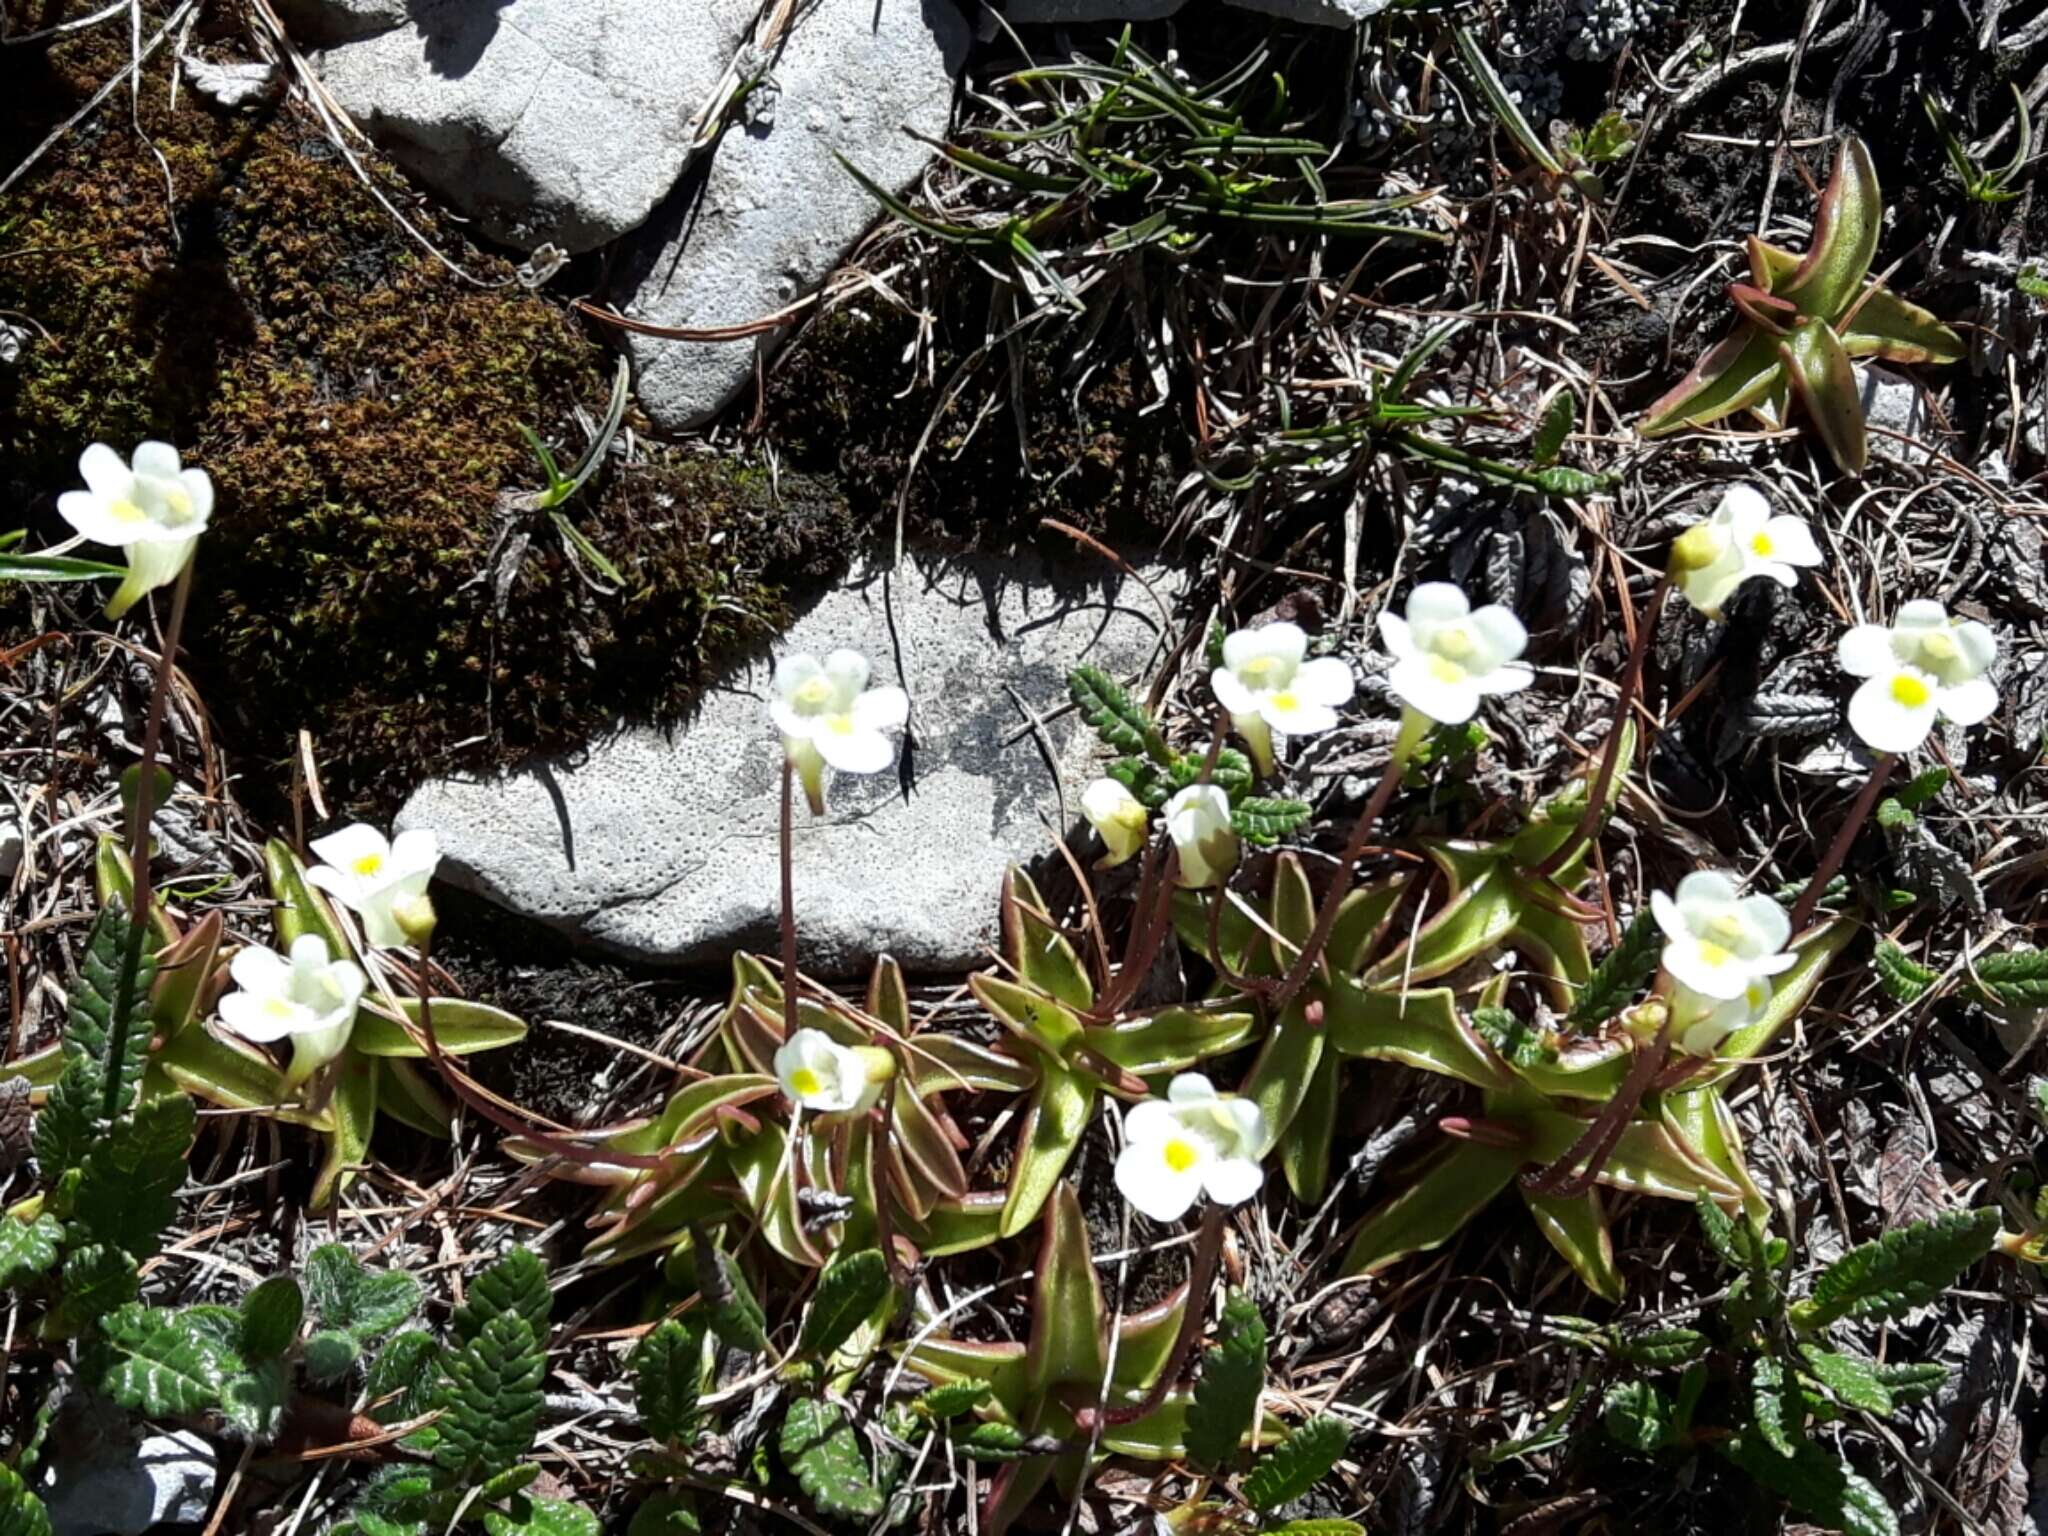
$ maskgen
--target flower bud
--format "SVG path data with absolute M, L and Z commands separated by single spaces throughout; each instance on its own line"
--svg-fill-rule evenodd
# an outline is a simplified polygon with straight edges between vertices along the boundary
M 1702 522 L 1689 528 L 1673 541 L 1668 568 L 1673 576 L 1708 569 L 1727 551 L 1728 539 L 1724 531 L 1707 522 Z
M 408 941 L 416 947 L 423 945 L 431 935 L 436 925 L 437 916 L 430 897 L 421 892 L 400 897 L 392 903 L 391 914 Z

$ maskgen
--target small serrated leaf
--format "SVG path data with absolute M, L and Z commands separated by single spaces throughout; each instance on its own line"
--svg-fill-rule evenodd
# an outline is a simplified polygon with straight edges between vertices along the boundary
M 1085 665 L 1074 668 L 1068 675 L 1069 694 L 1076 707 L 1106 745 L 1115 751 L 1132 755 L 1144 755 L 1147 749 L 1146 740 L 1151 724 L 1149 717 L 1118 682 L 1100 669 Z
M 45 1507 L 13 1468 L 0 1463 L 0 1536 L 52 1536 L 52 1527 Z
M 96 1240 L 124 1249 L 139 1260 L 154 1256 L 161 1244 L 161 1234 L 176 1219 L 175 1193 L 187 1176 L 185 1156 L 197 1123 L 193 1103 L 180 1093 L 145 1103 L 131 1115 L 109 1125 L 85 1153 L 73 1204 L 74 1217 Z
M 1224 747 L 1219 750 L 1208 781 L 1223 790 L 1234 804 L 1252 788 L 1254 777 L 1250 760 L 1235 748 Z M 1175 757 L 1168 775 L 1174 789 L 1186 788 L 1200 781 L 1206 754 L 1196 753 Z
M 1917 1001 L 1938 979 L 1939 973 L 1913 960 L 1895 943 L 1887 939 L 1880 939 L 1873 949 L 1873 968 L 1883 989 L 1896 1003 L 1907 1004 Z
M 237 1341 L 238 1351 L 244 1360 L 255 1363 L 278 1357 L 296 1341 L 303 1315 L 303 1298 L 296 1281 L 287 1275 L 278 1275 L 258 1284 L 245 1297 L 240 1308 L 240 1327 Z
M 1696 1196 L 1695 1207 L 1696 1217 L 1709 1244 L 1724 1263 L 1739 1270 L 1748 1268 L 1750 1263 L 1750 1245 L 1747 1231 L 1725 1212 L 1706 1194 Z
M 1291 799 L 1254 797 L 1238 801 L 1232 808 L 1232 826 L 1246 840 L 1261 846 L 1271 846 L 1297 829 L 1312 813 L 1312 807 L 1307 802 Z
M 1351 1433 L 1344 1420 L 1321 1414 L 1304 1422 L 1270 1453 L 1261 1459 L 1243 1481 L 1243 1495 L 1256 1510 L 1270 1510 L 1304 1495 L 1326 1476 L 1347 1449 Z
M 1761 1436 L 1745 1432 L 1715 1442 L 1715 1450 L 1759 1483 L 1784 1497 L 1795 1511 L 1851 1536 L 1898 1536 L 1897 1519 L 1880 1492 L 1838 1458 L 1810 1442 L 1802 1442 L 1795 1453 L 1787 1455 L 1770 1446 Z
M 301 1356 L 308 1376 L 315 1384 L 324 1385 L 340 1380 L 352 1370 L 361 1352 L 353 1336 L 337 1329 L 323 1329 L 315 1332 L 307 1339 Z
M 453 1478 L 473 1480 L 498 1474 L 521 1460 L 531 1446 L 542 1407 L 541 1384 L 545 1374 L 545 1356 L 532 1324 L 522 1312 L 509 1308 L 489 1314 L 466 1344 L 448 1358 L 441 1400 L 440 1439 L 434 1460 Z
M 1986 956 L 1976 962 L 1975 975 L 1996 1001 L 2010 1007 L 2031 1008 L 2048 1007 L 2048 950 L 2020 949 L 2001 954 Z
M 31 1222 L 0 1213 L 0 1289 L 15 1290 L 31 1277 L 44 1273 L 56 1263 L 64 1229 L 53 1215 L 43 1211 Z
M 1257 1305 L 1240 1292 L 1232 1292 L 1224 1307 L 1218 1346 L 1204 1354 L 1202 1371 L 1188 1408 L 1184 1441 L 1189 1459 L 1204 1470 L 1221 1471 L 1235 1461 L 1241 1441 L 1254 1422 L 1265 1383 L 1267 1332 Z
M 305 1275 L 307 1299 L 311 1311 L 324 1327 L 345 1332 L 360 1343 L 399 1328 L 417 1312 L 420 1299 L 419 1283 L 403 1270 L 371 1271 L 364 1269 L 344 1244 L 325 1244 L 308 1255 Z
M 1694 1329 L 1674 1327 L 1616 1336 L 1611 1343 L 1616 1358 L 1650 1369 L 1667 1369 L 1685 1366 L 1704 1356 L 1710 1348 L 1710 1340 Z
M 1578 423 L 1577 399 L 1568 388 L 1559 388 L 1546 407 L 1531 445 L 1531 458 L 1534 465 L 1541 468 L 1555 465 L 1567 439 Z
M 841 1405 L 821 1398 L 799 1398 L 791 1403 L 782 1425 L 778 1441 L 781 1458 L 819 1512 L 831 1518 L 872 1519 L 883 1511 L 884 1497 L 872 1480 L 857 1434 Z
M 1642 1454 L 1650 1454 L 1663 1447 L 1671 1437 L 1673 1414 L 1671 1405 L 1658 1388 L 1646 1381 L 1636 1380 L 1618 1383 L 1609 1389 L 1602 1400 L 1601 1419 L 1603 1430 L 1611 1441 L 1620 1447 Z
M 483 1507 L 481 1516 L 488 1536 L 601 1536 L 602 1524 L 592 1512 L 572 1502 L 514 1494 L 504 1510 Z
M 1752 1363 L 1750 1389 L 1751 1416 L 1756 1429 L 1770 1447 L 1783 1456 L 1794 1456 L 1805 1441 L 1804 1425 L 1808 1410 L 1804 1395 L 1795 1379 L 1788 1379 L 1780 1363 L 1772 1356 L 1761 1356 Z
M 638 1407 L 648 1435 L 663 1443 L 687 1442 L 693 1435 L 703 1366 L 703 1333 L 669 1318 L 644 1337 L 632 1356 Z
M 935 1422 L 949 1419 L 978 1408 L 992 1396 L 992 1388 L 986 1382 L 965 1381 L 933 1387 L 913 1402 L 912 1410 L 920 1416 Z
M 508 1313 L 522 1317 L 529 1324 L 537 1338 L 545 1338 L 553 1303 L 544 1266 L 534 1254 L 522 1247 L 514 1247 L 472 1281 L 466 1301 L 454 1311 L 451 1322 L 456 1339 L 466 1343 L 479 1337 L 491 1319 Z
M 1603 1024 L 1637 1000 L 1660 964 L 1663 939 L 1652 912 L 1646 908 L 1637 913 L 1616 944 L 1593 971 L 1577 995 L 1566 1022 L 1574 1030 L 1591 1029 Z
M 1875 1363 L 1876 1374 L 1891 1396 L 1895 1409 L 1930 1397 L 1942 1387 L 1950 1376 L 1949 1367 L 1933 1362 Z
M 1813 1377 L 1835 1397 L 1850 1408 L 1881 1415 L 1889 1415 L 1895 1406 L 1892 1394 L 1882 1378 L 1878 1363 L 1856 1354 L 1823 1350 L 1809 1346 L 1801 1350 L 1802 1361 Z
M 823 1360 L 843 1345 L 888 1295 L 891 1283 L 885 1258 L 877 1248 L 839 1254 L 822 1271 L 799 1337 L 799 1352 L 815 1359 Z
M 1840 713 L 1839 701 L 1832 695 L 1789 692 L 1754 693 L 1742 706 L 1741 719 L 1745 735 L 1764 738 L 1807 737 L 1828 734 L 1836 729 Z
M 1018 1460 L 1033 1453 L 1033 1438 L 1013 1425 L 991 1421 L 951 1431 L 947 1437 L 950 1444 L 961 1454 L 976 1460 L 1001 1462 Z
M 2000 1213 L 1994 1206 L 1971 1211 L 1953 1212 L 1891 1232 L 1844 1255 L 1819 1276 L 1810 1297 L 1794 1306 L 1791 1317 L 1796 1328 L 1811 1331 L 1851 1316 L 1896 1317 L 1934 1300 L 1992 1247 L 2001 1225 Z
M 58 1335 L 77 1334 L 96 1319 L 137 1298 L 140 1284 L 136 1262 L 126 1252 L 106 1244 L 88 1244 L 65 1253 L 59 1281 L 59 1296 L 48 1327 Z
M 133 1412 L 156 1417 L 184 1417 L 218 1405 L 222 1383 L 239 1367 L 210 1330 L 193 1325 L 176 1314 L 130 1301 L 104 1316 L 100 1327 L 108 1356 L 97 1386 L 110 1399 Z

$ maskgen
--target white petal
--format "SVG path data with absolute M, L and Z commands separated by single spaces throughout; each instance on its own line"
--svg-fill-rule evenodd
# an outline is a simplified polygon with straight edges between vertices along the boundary
M 1389 611 L 1383 610 L 1378 617 L 1377 623 L 1383 644 L 1390 655 L 1398 660 L 1413 656 L 1417 649 L 1411 629 L 1405 620 Z
M 1882 625 L 1861 624 L 1853 627 L 1843 635 L 1838 643 L 1838 661 L 1844 672 L 1853 677 L 1871 677 L 1894 668 L 1897 659 L 1893 647 L 1890 631 Z
M 1404 610 L 1409 626 L 1445 624 L 1466 617 L 1471 611 L 1469 600 L 1458 586 L 1446 582 L 1422 583 L 1412 590 Z
M 1715 508 L 1713 519 L 1725 525 L 1738 540 L 1763 528 L 1771 517 L 1771 505 L 1767 498 L 1752 485 L 1739 483 L 1729 487 Z
M 1340 657 L 1326 656 L 1310 661 L 1303 665 L 1292 681 L 1290 690 L 1308 702 L 1334 708 L 1348 703 L 1355 692 L 1355 682 L 1350 665 Z
M 306 874 L 308 884 L 326 892 L 344 905 L 353 908 L 361 897 L 362 883 L 350 875 L 325 864 L 319 864 L 309 869 Z
M 416 828 L 400 832 L 391 845 L 389 862 L 395 877 L 402 878 L 423 874 L 430 875 L 437 869 L 440 857 L 437 834 L 432 828 Z
M 130 580 L 139 583 L 141 590 L 154 590 L 169 585 L 182 571 L 196 546 L 196 537 L 185 537 L 169 540 L 156 539 L 145 529 L 141 536 L 126 546 Z
M 1184 1072 L 1176 1075 L 1169 1084 L 1167 1097 L 1170 1102 L 1177 1105 L 1199 1104 L 1214 1101 L 1218 1096 L 1212 1082 L 1205 1074 L 1198 1072 Z
M 1116 780 L 1105 777 L 1092 781 L 1084 790 L 1081 797 L 1081 805 L 1084 815 L 1092 822 L 1098 823 L 1115 819 L 1131 805 L 1139 803 L 1125 785 Z
M 1673 978 L 1707 997 L 1723 1000 L 1744 996 L 1750 973 L 1746 966 L 1732 962 L 1714 963 L 1702 954 L 1700 941 L 1689 936 L 1667 942 L 1662 952 L 1663 967 Z
M 1507 662 L 1475 680 L 1474 685 L 1483 696 L 1496 696 L 1510 694 L 1524 690 L 1534 682 L 1534 670 L 1522 662 Z
M 283 956 L 262 946 L 251 946 L 239 950 L 230 961 L 229 972 L 234 983 L 246 992 L 266 996 L 284 994 L 290 982 L 290 966 Z
M 1526 627 L 1514 613 L 1503 605 L 1491 604 L 1474 611 L 1469 620 L 1471 627 L 1490 647 L 1494 666 L 1516 661 L 1526 650 L 1528 639 Z
M 373 857 L 381 862 L 388 859 L 392 850 L 384 835 L 368 825 L 356 823 L 310 842 L 310 851 L 320 860 L 338 870 L 354 874 L 358 863 Z
M 1973 620 L 1966 620 L 1955 625 L 1953 633 L 1962 661 L 1968 669 L 1966 676 L 1979 676 L 1991 667 L 1998 654 L 1998 643 L 1994 632 L 1983 623 Z
M 1476 685 L 1469 680 L 1453 683 L 1440 682 L 1432 673 L 1428 662 L 1417 655 L 1396 662 L 1388 674 L 1388 688 L 1403 702 L 1429 718 L 1443 724 L 1461 724 L 1470 720 L 1477 711 L 1481 695 Z
M 1169 1100 L 1158 1098 L 1148 1098 L 1132 1106 L 1125 1114 L 1123 1125 L 1126 1142 L 1131 1144 L 1155 1143 L 1180 1133 L 1180 1123 Z
M 1738 909 L 1756 937 L 1763 954 L 1770 955 L 1782 950 L 1791 936 L 1789 917 L 1782 906 L 1768 895 L 1759 894 L 1740 899 Z
M 861 652 L 842 648 L 829 653 L 824 660 L 823 671 L 834 683 L 836 698 L 842 707 L 848 705 L 867 685 L 871 672 L 870 662 Z
M 1236 674 L 1227 667 L 1213 669 L 1211 676 L 1212 693 L 1225 711 L 1233 715 L 1255 715 L 1258 710 L 1259 695 L 1243 683 Z
M 1255 1100 L 1236 1094 L 1223 1102 L 1232 1121 L 1237 1142 L 1248 1156 L 1262 1156 L 1268 1149 L 1268 1137 L 1265 1117 Z
M 369 893 L 354 908 L 362 918 L 367 943 L 379 948 L 394 948 L 403 946 L 407 942 L 405 933 L 391 913 L 396 891 Z
M 1892 695 L 1892 674 L 1881 674 L 1868 678 L 1853 694 L 1848 709 L 1849 724 L 1858 737 L 1876 751 L 1892 753 L 1910 752 L 1924 743 L 1935 722 L 1938 696 L 1931 688 L 1927 705 L 1909 710 Z
M 1224 665 L 1231 670 L 1241 672 L 1247 663 L 1267 658 L 1283 665 L 1275 670 L 1288 671 L 1299 665 L 1306 652 L 1307 635 L 1299 626 L 1281 620 L 1252 629 L 1238 630 L 1226 636 L 1223 648 Z
M 1651 895 L 1651 907 L 1656 924 L 1667 939 L 1676 940 L 1689 936 L 1690 929 L 1673 898 L 1662 891 L 1653 891 Z
M 812 734 L 812 743 L 829 766 L 839 771 L 858 774 L 878 773 L 886 769 L 894 762 L 895 752 L 889 738 L 879 731 L 862 728 L 847 721 L 851 729 L 838 729 L 838 721 L 848 717 L 834 717 L 834 722 Z
M 1804 519 L 1790 515 L 1780 515 L 1770 519 L 1763 530 L 1770 542 L 1773 559 L 1798 567 L 1815 567 L 1824 563 L 1824 557 Z
M 1981 676 L 1940 691 L 1938 706 L 1941 716 L 1958 725 L 1968 726 L 1980 723 L 1995 713 L 1999 703 L 1998 689 L 1988 678 Z
M 128 497 L 132 489 L 133 476 L 129 466 L 116 450 L 103 443 L 93 443 L 82 453 L 79 461 L 81 476 L 94 495 L 109 500 Z
M 1900 606 L 1892 628 L 1902 631 L 1914 631 L 1946 627 L 1949 622 L 1946 609 L 1940 602 L 1929 599 L 1915 599 Z
M 822 717 L 801 715 L 785 700 L 779 697 L 769 703 L 771 719 L 785 738 L 797 741 L 807 741 L 816 731 Z
M 1768 977 L 1782 974 L 1798 963 L 1798 954 L 1788 951 L 1782 951 L 1752 960 L 1749 964 L 1753 979 L 1758 976 Z
M 823 673 L 823 667 L 816 657 L 806 653 L 792 653 L 779 659 L 774 670 L 773 687 L 782 700 L 788 700 L 807 682 Z
M 307 932 L 294 939 L 289 952 L 289 965 L 294 979 L 321 970 L 329 964 L 331 957 L 327 940 L 318 932 Z
M 251 992 L 233 992 L 222 997 L 218 1005 L 219 1016 L 238 1036 L 256 1043 L 271 1043 L 293 1034 L 295 1025 L 299 1020 L 299 1009 L 289 1004 L 282 1010 L 271 1007 L 274 999 Z
M 1718 914 L 1718 910 L 1734 905 L 1739 893 L 1735 882 L 1724 872 L 1716 870 L 1701 870 L 1689 873 L 1680 882 L 1675 893 L 1678 906 L 1690 919 L 1694 908 L 1700 909 L 1700 915 L 1709 918 Z
M 1178 1173 L 1167 1164 L 1158 1143 L 1131 1144 L 1117 1158 L 1114 1175 L 1119 1190 L 1131 1206 L 1154 1221 L 1174 1221 L 1185 1215 L 1200 1196 L 1203 1178 L 1201 1161 Z
M 1264 1173 L 1259 1163 L 1248 1158 L 1219 1158 L 1204 1165 L 1202 1179 L 1205 1192 L 1216 1203 L 1227 1206 L 1240 1204 L 1256 1195 L 1263 1184 Z
M 215 502 L 214 488 L 209 475 L 205 471 L 197 469 L 184 469 L 178 477 L 191 503 L 191 512 L 187 527 L 195 523 L 203 527 L 210 518 Z
M 138 444 L 132 456 L 131 467 L 135 474 L 164 479 L 177 479 L 182 468 L 179 453 L 172 445 L 159 441 L 149 440 Z
M 1335 711 L 1324 705 L 1308 702 L 1290 693 L 1267 695 L 1260 703 L 1259 717 L 1274 729 L 1291 736 L 1319 734 L 1335 728 L 1339 722 Z M 1282 699 L 1292 700 L 1293 708 L 1283 707 Z
M 901 687 L 886 686 L 862 692 L 854 699 L 851 712 L 857 726 L 876 731 L 898 729 L 906 723 L 909 710 L 908 696 Z
M 58 496 L 58 511 L 77 534 L 95 543 L 122 548 L 135 540 L 140 525 L 115 518 L 110 511 L 108 501 L 89 491 L 70 491 Z

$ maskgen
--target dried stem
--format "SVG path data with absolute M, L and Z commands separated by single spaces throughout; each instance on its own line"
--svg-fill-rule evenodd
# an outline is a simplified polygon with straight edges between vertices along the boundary
M 1177 1383 L 1202 1332 L 1206 1298 L 1219 1259 L 1225 1223 L 1225 1207 L 1212 1203 L 1206 1206 L 1192 1257 L 1185 1305 L 1172 1353 L 1140 1402 L 1099 1411 L 1100 1422 L 1106 1425 L 1129 1424 L 1155 1411 Z M 1076 1425 L 1084 1435 L 1093 1433 L 1099 1409 L 1089 1405 L 1075 1412 Z

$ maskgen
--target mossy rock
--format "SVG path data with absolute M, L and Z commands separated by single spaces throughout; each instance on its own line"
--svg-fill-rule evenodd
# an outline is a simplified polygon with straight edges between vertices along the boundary
M 87 442 L 167 438 L 215 477 L 219 508 L 199 556 L 187 646 L 204 695 L 232 741 L 265 765 L 287 761 L 301 729 L 310 730 L 334 799 L 386 805 L 424 774 L 576 745 L 621 711 L 660 718 L 684 709 L 728 648 L 773 637 L 790 587 L 837 573 L 852 543 L 844 505 L 821 483 L 700 458 L 604 476 L 567 510 L 627 578 L 618 594 L 601 593 L 575 571 L 545 516 L 506 514 L 507 492 L 537 487 L 540 473 L 518 430 L 530 425 L 574 456 L 585 444 L 571 408 L 600 411 L 612 368 L 606 350 L 555 303 L 518 285 L 508 261 L 469 245 L 371 154 L 362 157 L 378 190 L 472 281 L 407 235 L 303 108 L 289 104 L 259 118 L 221 116 L 185 89 L 171 109 L 160 55 L 142 92 L 142 126 L 170 172 L 130 127 L 118 93 L 0 200 L 0 306 L 36 329 L 17 367 L 0 370 L 0 456 L 17 505 L 35 508 L 38 535 L 64 533 L 49 511 Z M 9 165 L 127 60 L 127 28 L 110 24 L 51 45 L 0 52 L 0 90 L 25 107 L 0 134 Z M 0 591 L 0 635 L 21 628 L 29 598 Z

